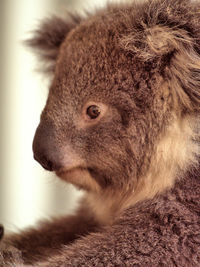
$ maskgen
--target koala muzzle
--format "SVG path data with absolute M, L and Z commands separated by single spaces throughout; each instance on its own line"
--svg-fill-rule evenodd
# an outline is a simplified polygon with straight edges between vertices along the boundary
M 52 125 L 48 124 L 44 123 L 46 124 L 40 124 L 37 129 L 35 135 L 33 142 L 33 151 L 35 160 L 36 160 L 41 164 L 44 169 L 51 171 L 58 171 L 61 167 L 62 169 L 62 165 L 59 159 L 59 153 L 58 148 L 56 144 L 56 140 L 54 134 L 54 129 Z

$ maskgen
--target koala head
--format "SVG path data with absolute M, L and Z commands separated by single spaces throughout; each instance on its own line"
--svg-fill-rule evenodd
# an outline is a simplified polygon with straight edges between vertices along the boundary
M 40 56 L 48 64 L 44 71 L 50 72 L 53 77 L 46 105 L 41 115 L 41 120 L 36 132 L 33 144 L 34 157 L 46 170 L 53 171 L 62 179 L 88 191 L 102 194 L 118 192 L 122 195 L 138 195 L 138 199 L 155 194 L 172 185 L 179 169 L 185 170 L 187 166 L 194 163 L 197 148 L 194 142 L 195 136 L 195 121 L 199 114 L 200 94 L 200 21 L 199 12 L 200 8 L 188 1 L 176 0 L 172 4 L 170 0 L 159 0 L 138 4 L 111 6 L 85 18 L 71 17 L 66 20 L 56 17 L 50 19 L 44 22 L 36 32 L 34 37 L 28 41 L 31 46 L 36 49 Z

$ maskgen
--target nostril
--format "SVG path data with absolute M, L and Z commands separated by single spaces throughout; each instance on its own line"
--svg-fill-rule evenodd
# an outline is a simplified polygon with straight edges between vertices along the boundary
M 44 159 L 43 158 L 40 162 L 40 163 L 44 169 L 48 170 L 49 171 L 53 171 L 53 163 L 52 165 L 51 161 Z
M 57 169 L 54 169 L 53 163 L 51 161 L 47 161 L 46 163 L 47 164 L 43 166 L 46 170 L 53 171 Z
M 44 156 L 42 156 L 38 157 L 38 156 L 34 154 L 34 159 L 40 163 L 44 169 L 48 170 L 49 171 L 57 171 L 62 167 L 56 162 L 54 162 L 48 159 Z
M 48 170 L 49 171 L 53 171 L 53 163 L 49 160 L 48 160 L 43 156 L 38 157 L 38 156 L 34 154 L 34 159 L 40 163 L 44 169 Z

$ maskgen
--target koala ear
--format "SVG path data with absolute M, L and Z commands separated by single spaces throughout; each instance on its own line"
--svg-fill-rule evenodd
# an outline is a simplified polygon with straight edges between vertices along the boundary
M 164 25 L 156 25 L 149 27 L 143 25 L 143 31 L 135 32 L 125 36 L 121 40 L 121 44 L 125 50 L 133 54 L 138 59 L 144 62 L 151 62 L 156 62 L 158 70 L 165 76 L 169 83 L 169 87 L 172 93 L 175 108 L 185 112 L 193 112 L 200 111 L 200 36 L 192 37 L 190 33 L 183 29 L 177 27 L 171 28 Z
M 177 47 L 175 48 L 173 56 L 172 55 L 171 60 L 166 66 L 164 73 L 168 80 L 169 84 L 169 88 L 171 89 L 175 108 L 183 113 L 200 112 L 200 36 L 194 39 L 187 34 L 182 32 L 179 36 L 177 32 L 175 41 Z
M 56 16 L 50 18 L 43 21 L 37 30 L 34 31 L 33 37 L 25 41 L 25 44 L 35 50 L 38 55 L 40 59 L 44 64 L 42 65 L 41 70 L 48 73 L 53 72 L 55 67 L 55 63 L 59 50 L 60 46 L 69 32 L 78 24 L 80 23 L 82 19 L 81 17 L 70 14 L 67 20 Z
M 181 42 L 186 44 L 191 42 L 190 38 L 185 33 L 183 30 L 171 30 L 169 27 L 161 25 L 157 25 L 150 27 L 143 25 L 143 31 L 133 32 L 125 36 L 121 39 L 121 43 L 125 50 L 132 52 L 135 56 L 143 61 L 150 61 L 156 58 L 158 59 L 168 54 L 170 54 L 179 48 Z
M 163 75 L 164 79 L 168 82 L 172 97 L 174 110 L 181 113 L 195 112 L 200 111 L 200 26 L 200 4 L 198 1 L 182 0 L 173 0 L 173 6 L 171 0 L 149 0 L 137 10 L 140 19 L 131 22 L 132 27 L 127 34 L 122 37 L 121 44 L 127 52 L 133 54 L 134 58 L 144 63 L 148 62 L 148 65 L 155 69 Z

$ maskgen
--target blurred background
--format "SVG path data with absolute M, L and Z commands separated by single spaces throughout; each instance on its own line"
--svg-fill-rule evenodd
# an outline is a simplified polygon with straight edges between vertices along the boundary
M 0 221 L 8 231 L 12 230 L 16 231 L 26 226 L 34 224 L 37 220 L 51 216 L 69 213 L 75 208 L 77 201 L 81 194 L 72 186 L 60 181 L 49 172 L 45 171 L 37 162 L 33 160 L 32 151 L 32 142 L 35 131 L 39 121 L 39 117 L 46 100 L 48 88 L 48 78 L 41 75 L 35 71 L 37 65 L 37 61 L 30 51 L 23 46 L 22 41 L 30 37 L 31 30 L 35 29 L 41 19 L 47 17 L 52 14 L 59 13 L 63 14 L 63 10 L 67 10 L 81 12 L 85 9 L 90 10 L 106 4 L 106 0 L 19 0 L 0 0 L 0 31 L 1 35 L 0 48 L 0 60 L 1 64 L 0 75 L 0 176 Z

